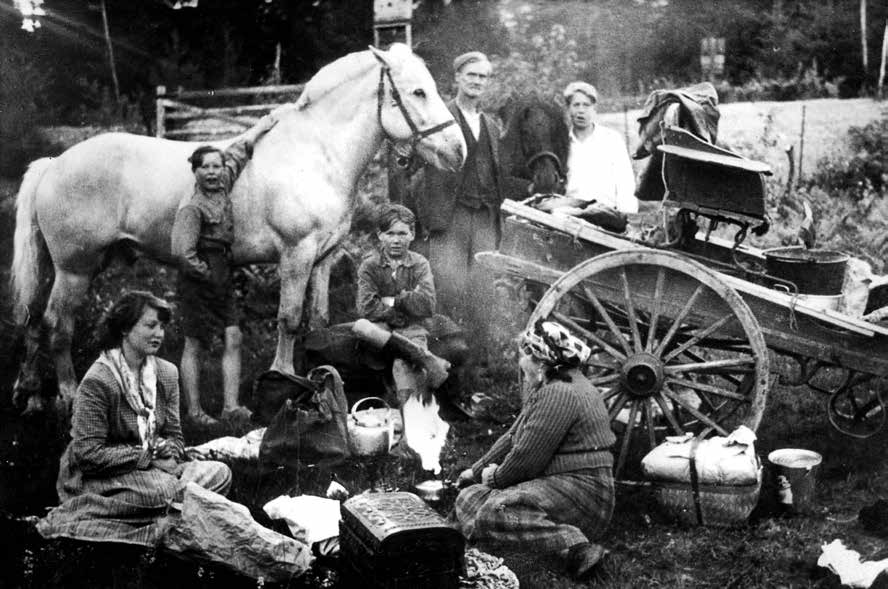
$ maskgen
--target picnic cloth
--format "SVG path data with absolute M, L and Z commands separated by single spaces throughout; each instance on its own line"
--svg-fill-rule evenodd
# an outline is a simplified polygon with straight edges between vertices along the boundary
M 284 521 L 290 530 L 294 538 L 309 545 L 319 541 L 338 536 L 339 532 L 340 510 L 340 502 L 333 499 L 309 495 L 292 496 L 282 495 L 266 503 L 262 509 L 271 519 Z

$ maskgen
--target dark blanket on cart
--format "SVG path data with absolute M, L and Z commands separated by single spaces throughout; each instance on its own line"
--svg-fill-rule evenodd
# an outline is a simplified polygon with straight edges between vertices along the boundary
M 633 156 L 636 159 L 648 158 L 643 167 L 636 192 L 636 197 L 643 201 L 655 201 L 663 198 L 665 187 L 661 176 L 662 154 L 655 149 L 661 142 L 661 123 L 682 128 L 709 143 L 715 144 L 717 139 L 719 114 L 717 92 L 712 84 L 706 82 L 685 88 L 670 90 L 656 90 L 650 94 L 638 119 L 639 127 L 639 145 Z M 670 110 L 671 105 L 677 105 L 677 110 Z

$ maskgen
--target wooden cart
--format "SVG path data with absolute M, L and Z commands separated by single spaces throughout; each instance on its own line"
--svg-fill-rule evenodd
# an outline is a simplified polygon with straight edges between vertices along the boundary
M 664 147 L 663 177 L 669 189 L 663 202 L 694 230 L 657 246 L 642 238 L 608 232 L 578 218 L 550 214 L 514 201 L 504 202 L 504 235 L 499 251 L 478 253 L 477 261 L 527 288 L 546 293 L 532 298 L 535 306 L 527 326 L 552 317 L 586 340 L 596 351 L 590 361 L 592 381 L 602 389 L 615 431 L 621 434 L 616 450 L 615 474 L 620 478 L 630 457 L 659 443 L 665 435 L 689 433 L 726 435 L 738 425 L 758 427 L 772 380 L 771 352 L 794 358 L 798 368 L 792 375 L 781 375 L 788 384 L 804 384 L 829 395 L 828 412 L 831 423 L 848 435 L 868 438 L 885 422 L 885 405 L 878 387 L 888 374 L 888 329 L 822 306 L 795 290 L 793 283 L 767 274 L 763 251 L 743 244 L 746 232 L 765 225 L 763 174 L 769 173 L 766 166 L 702 142 L 678 129 L 670 129 Z M 717 223 L 730 223 L 739 227 L 734 241 L 716 237 L 709 231 Z M 697 228 L 700 219 L 709 220 L 709 228 Z

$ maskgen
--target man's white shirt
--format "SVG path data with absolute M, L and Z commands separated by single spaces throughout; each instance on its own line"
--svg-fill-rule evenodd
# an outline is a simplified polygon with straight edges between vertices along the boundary
M 481 126 L 481 112 L 477 110 L 472 112 L 467 112 L 457 105 L 473 134 L 476 140 L 479 139 Z
M 634 213 L 638 211 L 638 202 L 634 195 L 635 191 L 635 179 L 625 144 L 620 133 L 596 123 L 592 133 L 583 140 L 578 139 L 571 128 L 570 135 L 570 146 L 566 192 L 567 197 L 574 197 L 612 207 L 624 213 Z

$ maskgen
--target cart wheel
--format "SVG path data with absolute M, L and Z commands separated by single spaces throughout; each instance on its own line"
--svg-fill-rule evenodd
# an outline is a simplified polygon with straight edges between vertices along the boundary
M 741 423 L 755 430 L 760 422 L 769 385 L 769 355 L 758 322 L 742 298 L 709 269 L 674 252 L 643 250 L 621 250 L 598 256 L 576 266 L 553 284 L 531 315 L 528 328 L 540 320 L 556 320 L 594 348 L 586 372 L 602 392 L 617 436 L 615 478 L 640 479 L 636 454 L 654 447 L 668 435 L 729 433 Z M 624 477 L 628 462 L 635 471 Z
M 872 375 L 849 371 L 843 382 L 832 392 L 827 405 L 827 413 L 830 423 L 840 432 L 851 437 L 862 439 L 868 438 L 880 432 L 888 419 L 886 415 L 886 404 L 882 397 L 883 391 L 887 388 L 885 380 Z

